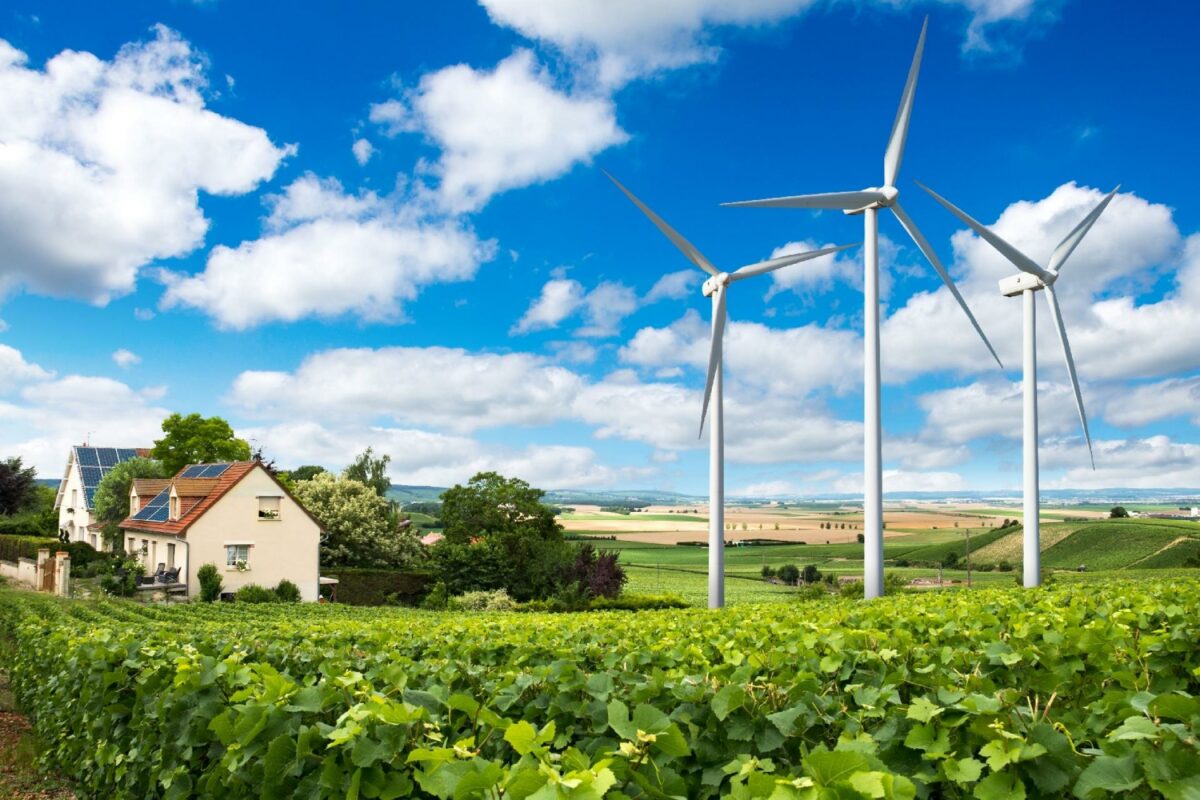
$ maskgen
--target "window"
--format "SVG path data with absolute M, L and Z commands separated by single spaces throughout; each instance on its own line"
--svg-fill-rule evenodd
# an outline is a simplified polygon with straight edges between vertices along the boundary
M 172 570 L 175 566 L 175 555 L 176 545 L 173 543 L 167 543 L 167 568 Z
M 78 489 L 72 489 L 71 498 L 71 508 L 74 508 L 77 504 L 77 499 Z
M 280 516 L 280 508 L 281 498 L 278 496 L 261 496 L 257 498 L 259 503 L 258 514 L 259 520 L 278 520 Z
M 250 545 L 242 544 L 238 545 L 226 545 L 227 561 L 227 567 L 245 569 L 248 565 L 248 558 Z
M 180 501 L 178 496 L 171 496 L 170 501 L 170 518 L 177 521 L 180 517 L 179 508 L 180 510 Z

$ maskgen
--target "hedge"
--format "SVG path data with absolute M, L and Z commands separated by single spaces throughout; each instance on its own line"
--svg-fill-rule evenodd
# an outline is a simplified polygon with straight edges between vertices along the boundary
M 432 578 L 429 574 L 381 569 L 359 568 L 334 568 L 323 572 L 323 577 L 336 578 L 339 582 L 336 588 L 336 599 L 338 603 L 361 606 L 402 605 L 417 605 L 432 586 Z
M 15 562 L 21 557 L 37 559 L 37 551 L 41 548 L 49 548 L 52 554 L 62 548 L 61 542 L 55 538 L 28 536 L 6 535 L 0 537 L 0 560 L 11 561 Z

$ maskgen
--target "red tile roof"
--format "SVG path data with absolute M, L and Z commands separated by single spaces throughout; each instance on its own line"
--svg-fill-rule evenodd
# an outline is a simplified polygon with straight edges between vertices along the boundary
M 181 519 L 164 522 L 155 522 L 135 520 L 130 516 L 120 524 L 121 529 L 172 535 L 185 535 L 188 528 L 234 486 L 238 483 L 258 465 L 257 461 L 233 462 L 220 477 L 212 479 L 213 484 L 209 492 L 201 497 L 194 504 L 181 503 Z M 171 481 L 178 486 L 186 486 L 190 489 L 190 484 L 209 481 L 202 479 L 184 479 L 180 477 L 187 467 Z

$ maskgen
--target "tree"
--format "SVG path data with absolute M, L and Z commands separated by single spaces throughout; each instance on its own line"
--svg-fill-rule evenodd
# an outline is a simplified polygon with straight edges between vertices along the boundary
M 1129 518 L 1129 513 L 1123 506 L 1116 506 L 1111 509 L 1110 514 L 1110 518 L 1116 519 L 1121 518 Z
M 35 504 L 37 496 L 36 470 L 32 467 L 24 468 L 21 457 L 14 457 L 0 462 L 0 515 L 11 516 L 31 509 Z
M 820 582 L 822 575 L 820 571 L 815 565 L 810 564 L 805 566 L 801 573 L 801 578 L 805 584 L 814 584 Z
M 423 550 L 414 530 L 398 530 L 389 501 L 377 494 L 374 489 L 358 481 L 322 472 L 312 478 L 295 484 L 295 498 L 326 527 L 321 546 L 321 563 L 325 566 L 395 568 L 408 567 L 422 558 Z
M 342 473 L 343 478 L 360 482 L 370 487 L 381 497 L 386 498 L 392 484 L 387 474 L 387 467 L 392 457 L 386 454 L 376 458 L 370 446 L 363 453 L 359 454 L 356 458 Z
M 293 482 L 298 482 L 312 479 L 316 475 L 327 471 L 324 467 L 317 465 L 303 465 L 286 473 Z
M 102 525 L 105 544 L 112 550 L 119 549 L 121 532 L 118 526 L 129 514 L 130 493 L 133 480 L 140 478 L 163 478 L 167 476 L 160 462 L 150 459 L 138 457 L 123 462 L 115 466 L 103 477 L 96 490 L 93 503 L 93 513 L 96 521 Z
M 796 585 L 800 578 L 800 570 L 793 564 L 787 564 L 778 569 L 777 574 L 782 583 L 789 585 Z
M 865 534 L 861 533 L 856 534 L 856 539 L 859 544 L 865 543 Z
M 252 450 L 246 441 L 235 437 L 232 429 L 228 422 L 218 417 L 203 418 L 196 412 L 185 417 L 174 412 L 162 422 L 163 438 L 155 441 L 151 456 L 161 463 L 166 474 L 173 475 L 189 464 L 249 460 Z
M 562 530 L 550 508 L 541 502 L 544 492 L 519 479 L 508 479 L 495 472 L 483 472 L 475 475 L 466 486 L 456 485 L 442 493 L 442 518 L 446 540 L 465 544 L 476 538 L 517 534 L 537 539 L 562 540 Z

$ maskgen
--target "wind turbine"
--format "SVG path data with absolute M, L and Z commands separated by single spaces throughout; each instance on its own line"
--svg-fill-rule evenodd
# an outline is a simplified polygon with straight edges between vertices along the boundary
M 1060 340 L 1093 470 L 1096 465 L 1075 366 L 1057 298 L 1053 287 L 1065 262 L 1108 205 L 1120 187 L 1114 188 L 1058 245 L 1044 268 L 934 191 L 918 182 L 919 186 L 972 229 L 1019 269 L 1019 273 L 999 281 L 1001 293 L 1006 297 L 1023 296 L 1023 450 L 1023 517 L 1024 586 L 1030 588 L 1040 586 L 1040 545 L 1037 378 L 1035 291 L 1043 290 Z
M 816 209 L 841 209 L 848 215 L 862 214 L 864 218 L 864 446 L 864 592 L 867 599 L 883 595 L 882 472 L 881 440 L 877 218 L 878 209 L 890 209 L 941 278 L 1001 368 L 999 358 L 932 247 L 898 202 L 899 191 L 895 184 L 904 153 L 928 23 L 928 16 L 923 25 L 885 153 L 883 186 L 856 191 L 783 197 L 723 204 L 729 206 Z
M 726 293 L 729 286 L 742 280 L 771 272 L 787 266 L 845 250 L 858 245 L 845 245 L 778 257 L 744 266 L 731 273 L 719 271 L 706 257 L 611 175 L 604 173 L 659 229 L 693 264 L 709 275 L 702 287 L 703 295 L 712 299 L 712 331 L 706 383 L 700 423 L 700 436 L 711 400 L 713 415 L 710 427 L 708 576 L 708 608 L 722 608 L 724 603 L 724 469 L 722 365 L 723 359 L 722 341 L 726 322 Z

